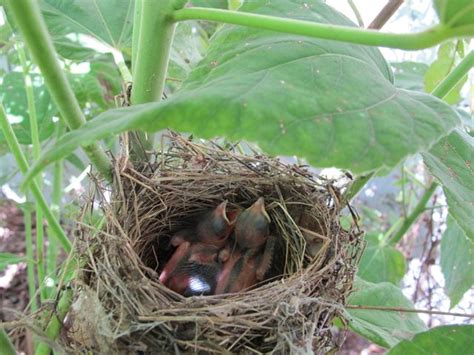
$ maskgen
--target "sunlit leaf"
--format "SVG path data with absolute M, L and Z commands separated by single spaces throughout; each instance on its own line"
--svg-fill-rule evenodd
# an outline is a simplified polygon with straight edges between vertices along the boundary
M 71 0 L 43 0 L 41 6 L 49 31 L 56 37 L 60 38 L 59 34 L 78 33 L 83 33 L 94 37 L 118 49 L 131 46 L 131 36 L 133 20 L 134 0 L 83 0 L 79 1 Z
M 416 334 L 425 330 L 426 327 L 417 314 L 413 313 L 374 310 L 370 309 L 346 309 L 352 319 L 349 324 L 350 329 L 377 344 L 386 347 L 392 347 L 402 340 L 411 338 Z M 373 283 L 367 282 L 361 279 L 356 279 L 354 287 L 355 291 L 351 295 L 348 300 L 349 304 L 361 306 L 394 307 L 404 309 L 413 309 L 413 305 L 403 294 L 399 288 L 390 283 Z
M 464 232 L 452 218 L 448 217 L 447 228 L 442 237 L 441 244 L 441 253 L 440 262 L 445 281 L 444 287 L 446 294 L 450 297 L 451 303 L 451 309 L 460 301 L 463 296 L 474 284 L 474 241 L 468 238 Z
M 192 72 L 179 91 L 166 101 L 109 111 L 96 118 L 80 129 L 67 135 L 33 168 L 37 170 L 46 161 L 52 161 L 73 151 L 76 147 L 119 132 L 136 129 L 155 131 L 168 127 L 178 130 L 190 132 L 205 138 L 223 135 L 231 139 L 244 139 L 258 143 L 263 150 L 270 154 L 297 155 L 306 158 L 312 165 L 321 167 L 334 166 L 360 173 L 386 166 L 391 168 L 408 155 L 427 149 L 459 123 L 459 117 L 448 105 L 430 95 L 398 89 L 392 85 L 392 73 L 378 50 L 373 48 L 237 26 L 224 26 L 213 36 L 207 55 Z M 352 25 L 346 18 L 322 2 L 316 1 L 312 6 L 303 1 L 270 0 L 265 2 L 246 2 L 243 7 L 245 11 L 292 17 L 319 22 Z
M 31 144 L 31 131 L 28 106 L 26 94 L 24 77 L 22 73 L 18 72 L 11 72 L 3 76 L 3 81 L 0 87 L 0 100 L 4 106 L 7 114 L 14 116 L 17 120 L 22 122 L 11 124 L 18 139 L 21 144 Z M 55 127 L 52 119 L 57 110 L 48 92 L 41 76 L 37 74 L 30 74 L 33 89 L 40 141 L 47 139 L 53 134 Z M 0 142 L 5 138 L 0 130 Z
M 394 284 L 398 284 L 406 273 L 406 261 L 404 255 L 393 246 L 385 244 L 385 240 L 376 233 L 370 233 L 365 236 L 367 244 L 360 262 L 358 272 L 358 276 L 367 281 L 376 283 L 386 281 Z
M 474 173 L 473 168 L 474 146 L 474 138 L 459 129 L 439 141 L 429 152 L 423 154 L 424 160 L 430 171 L 443 185 L 443 189 L 447 199 L 450 214 L 461 228 L 469 239 L 474 242 Z
M 412 339 L 403 341 L 389 351 L 388 355 L 405 355 L 409 354 L 418 355 L 430 355 L 434 354 L 443 355 L 455 355 L 472 353 L 473 347 L 474 325 L 448 325 L 446 326 L 440 326 L 418 334 Z

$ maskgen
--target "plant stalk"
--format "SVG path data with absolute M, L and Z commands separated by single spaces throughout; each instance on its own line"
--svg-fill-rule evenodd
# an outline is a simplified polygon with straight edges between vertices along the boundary
M 431 94 L 439 98 L 444 98 L 457 84 L 469 71 L 474 65 L 474 50 L 471 50 L 455 68 L 434 88 Z
M 36 295 L 35 272 L 35 267 L 33 247 L 32 234 L 32 213 L 27 205 L 23 210 L 23 219 L 25 227 L 25 244 L 27 260 L 27 271 L 28 293 L 30 301 L 30 307 L 32 312 L 35 312 L 37 309 Z
M 378 29 L 382 28 L 385 24 L 393 15 L 403 3 L 405 1 L 403 0 L 389 0 L 388 2 L 380 12 L 374 19 L 367 28 L 372 29 Z
M 29 73 L 29 68 L 26 59 L 26 54 L 23 47 L 18 44 L 16 47 L 20 63 L 22 67 L 26 94 L 28 111 L 29 115 L 30 130 L 32 145 L 33 160 L 37 160 L 40 158 L 41 150 L 41 145 L 39 137 L 38 121 L 35 103 L 34 91 Z M 35 214 L 36 216 L 36 253 L 37 273 L 41 299 L 43 302 L 47 297 L 47 291 L 44 286 L 45 275 L 44 256 L 44 241 L 43 218 L 41 210 L 36 202 Z M 40 175 L 36 180 L 39 187 L 42 188 L 42 180 Z
M 66 252 L 70 252 L 72 248 L 71 243 L 49 207 L 36 181 L 32 181 L 30 188 L 33 195 L 44 215 L 51 229 L 55 233 L 53 234 L 62 245 Z M 6 116 L 3 106 L 0 103 L 0 128 L 3 130 L 6 142 L 15 159 L 22 174 L 25 175 L 29 169 L 28 163 L 22 151 L 15 134 Z
M 40 69 L 51 95 L 67 125 L 71 129 L 76 129 L 83 125 L 86 121 L 77 101 L 57 58 L 53 44 L 41 14 L 38 2 L 33 0 L 7 0 L 8 5 L 23 36 L 25 42 L 32 55 L 34 60 Z M 112 179 L 110 162 L 102 148 L 96 143 L 83 148 L 92 163 L 102 175 L 108 180 Z
M 67 288 L 63 293 L 60 298 L 57 306 L 55 311 L 51 313 L 51 318 L 49 321 L 45 332 L 47 337 L 50 339 L 56 339 L 60 331 L 65 317 L 69 310 L 73 300 L 73 292 L 71 288 Z M 51 351 L 49 347 L 46 343 L 40 343 L 35 351 L 35 355 L 49 355 Z
M 442 25 L 438 25 L 425 31 L 414 34 L 400 34 L 386 33 L 353 27 L 324 24 L 307 21 L 256 14 L 218 9 L 193 7 L 178 10 L 173 13 L 173 21 L 198 20 L 207 20 L 238 25 L 306 36 L 357 44 L 412 50 L 417 50 L 431 47 L 447 39 L 471 35 L 474 31 L 473 27 L 469 26 L 453 29 Z
M 55 162 L 53 168 L 53 179 L 52 202 L 52 207 L 51 205 L 52 212 L 58 221 L 60 221 L 61 213 L 62 190 L 63 180 L 64 163 L 63 159 L 62 159 Z M 59 252 L 57 241 L 53 238 L 48 238 L 47 263 L 47 273 L 50 275 L 54 274 L 57 264 L 57 260 Z M 56 127 L 56 135 L 57 139 L 63 135 L 65 131 L 63 124 L 59 121 Z M 48 235 L 52 235 L 52 231 L 48 230 Z
M 171 44 L 174 34 L 175 26 L 170 16 L 173 11 L 173 2 L 170 0 L 162 0 L 158 3 L 150 0 L 138 0 L 137 8 L 134 21 L 139 23 L 139 29 L 133 33 L 136 52 L 132 54 L 132 58 L 135 58 L 136 63 L 132 64 L 134 79 L 132 88 L 131 101 L 132 104 L 141 104 L 156 101 L 160 101 L 163 93 L 168 65 Z M 132 147 L 131 152 L 137 157 L 141 159 L 146 159 L 146 150 L 149 150 L 152 146 L 153 137 L 143 132 L 136 132 L 131 137 L 131 141 Z M 141 14 L 136 14 L 139 9 Z
M 423 194 L 418 203 L 408 217 L 404 219 L 403 223 L 396 233 L 389 239 L 389 244 L 396 245 L 403 237 L 413 224 L 424 211 L 427 204 L 438 186 L 437 182 L 433 182 L 429 187 Z

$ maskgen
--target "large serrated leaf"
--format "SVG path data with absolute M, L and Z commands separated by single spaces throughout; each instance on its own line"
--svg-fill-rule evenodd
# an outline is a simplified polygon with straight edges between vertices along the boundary
M 467 238 L 464 232 L 451 217 L 448 217 L 447 228 L 442 237 L 441 244 L 441 251 L 440 262 L 445 281 L 444 289 L 451 301 L 450 307 L 453 308 L 461 299 L 466 291 L 468 291 L 474 284 L 474 241 Z
M 370 282 L 390 282 L 394 284 L 398 284 L 406 273 L 406 261 L 403 254 L 392 246 L 385 243 L 383 236 L 376 233 L 370 233 L 366 235 L 367 245 L 361 258 L 357 275 L 363 279 Z
M 233 139 L 244 139 L 258 143 L 268 154 L 296 155 L 306 158 L 313 165 L 322 167 L 335 166 L 360 173 L 383 167 L 393 167 L 406 156 L 427 149 L 442 136 L 447 134 L 459 121 L 457 114 L 443 102 L 429 95 L 398 89 L 392 84 L 392 73 L 379 51 L 374 48 L 237 26 L 223 26 L 212 39 L 207 55 L 192 72 L 179 91 L 169 99 L 160 103 L 154 103 L 106 112 L 79 130 L 66 135 L 33 169 L 37 169 L 46 161 L 52 161 L 70 153 L 79 145 L 87 144 L 112 133 L 138 129 L 153 131 L 169 127 L 178 130 L 192 132 L 206 139 L 221 134 Z M 349 26 L 353 25 L 348 19 L 321 1 L 285 0 L 271 0 L 264 2 L 246 2 L 241 10 Z
M 430 171 L 443 185 L 443 189 L 446 196 L 449 208 L 449 212 L 471 241 L 474 241 L 474 175 L 473 168 L 474 146 L 474 138 L 461 130 L 457 129 L 446 137 L 442 139 L 428 152 L 423 154 L 424 160 Z
M 50 33 L 59 38 L 63 35 L 70 33 L 83 33 L 94 37 L 106 43 L 115 48 L 120 49 L 131 46 L 131 35 L 133 20 L 134 0 L 83 0 L 79 1 L 69 0 L 43 0 L 41 4 L 41 8 Z
M 448 325 L 434 328 L 422 333 L 416 335 L 413 339 L 400 342 L 397 346 L 390 350 L 389 355 L 404 355 L 408 354 L 415 355 L 449 355 L 472 354 L 473 349 L 474 325 Z
M 426 330 L 426 327 L 419 317 L 414 313 L 410 313 L 387 311 L 383 311 L 368 309 L 346 309 L 352 319 L 349 324 L 350 329 L 375 343 L 385 347 L 392 347 L 402 340 L 411 338 L 416 334 Z M 413 305 L 403 294 L 399 288 L 390 283 L 371 283 L 357 278 L 354 287 L 355 291 L 351 295 L 348 300 L 349 304 L 361 306 L 394 307 L 405 309 L 413 309 Z

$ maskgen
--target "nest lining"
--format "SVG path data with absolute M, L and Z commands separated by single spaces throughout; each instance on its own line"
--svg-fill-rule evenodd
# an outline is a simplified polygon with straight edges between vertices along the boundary
M 188 353 L 199 352 L 222 353 L 308 352 L 325 353 L 336 346 L 331 330 L 331 322 L 336 317 L 344 318 L 343 306 L 351 288 L 356 266 L 362 250 L 362 240 L 356 222 L 349 231 L 342 228 L 339 222 L 342 207 L 338 190 L 330 182 L 319 179 L 301 167 L 287 165 L 265 156 L 245 156 L 212 143 L 199 144 L 170 132 L 165 150 L 156 153 L 154 162 L 135 169 L 123 158 L 116 162 L 114 190 L 108 203 L 104 197 L 104 190 L 97 185 L 97 196 L 105 215 L 105 226 L 98 231 L 81 224 L 78 250 L 84 257 L 84 268 L 75 285 L 76 299 L 71 315 L 66 347 L 73 352 L 87 350 L 99 353 L 117 352 L 122 353 Z M 271 219 L 271 233 L 279 238 L 274 277 L 248 291 L 236 294 L 183 298 L 158 282 L 159 270 L 174 251 L 168 243 L 174 232 L 186 227 L 202 212 L 211 209 L 224 200 L 228 200 L 229 208 L 247 208 L 261 195 L 265 198 L 267 211 Z

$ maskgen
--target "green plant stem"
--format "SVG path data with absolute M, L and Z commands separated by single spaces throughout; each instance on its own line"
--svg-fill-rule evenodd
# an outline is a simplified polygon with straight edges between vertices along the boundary
M 0 344 L 1 354 L 8 355 L 16 355 L 16 351 L 5 330 L 4 329 L 0 329 Z
M 404 219 L 403 223 L 394 235 L 390 238 L 389 243 L 393 245 L 397 244 L 403 237 L 420 215 L 425 211 L 427 203 L 428 203 L 435 191 L 438 186 L 437 182 L 433 182 L 429 187 L 423 194 L 418 203 L 408 217 Z
M 23 219 L 25 227 L 25 244 L 27 260 L 27 273 L 28 291 L 30 302 L 30 307 L 32 312 L 35 312 L 37 309 L 36 294 L 35 275 L 35 267 L 33 247 L 32 234 L 32 214 L 28 207 L 23 208 Z
M 125 62 L 122 52 L 114 48 L 111 48 L 111 52 L 115 62 L 118 68 L 122 78 L 125 82 L 132 82 L 132 75 L 130 71 Z
M 359 27 L 364 28 L 365 26 L 361 15 L 358 9 L 353 0 L 347 0 L 347 1 L 353 12 L 356 17 Z
M 70 129 L 77 129 L 85 123 L 85 118 L 56 56 L 55 50 L 40 11 L 38 2 L 33 0 L 7 0 L 8 5 L 23 36 L 25 42 L 41 72 L 44 77 L 47 86 L 65 122 Z M 92 163 L 105 178 L 111 180 L 111 168 L 110 163 L 105 153 L 99 145 L 96 143 L 83 148 Z
M 137 58 L 138 49 L 139 31 L 140 33 L 141 16 L 142 12 L 141 11 L 142 1 L 138 0 L 135 1 L 133 24 L 132 37 L 132 77 L 135 77 L 135 70 Z
M 52 212 L 58 221 L 60 221 L 61 213 L 62 188 L 63 182 L 63 174 L 64 168 L 63 159 L 62 159 L 55 162 L 53 168 L 53 181 L 52 200 L 52 204 L 51 208 Z M 54 274 L 57 265 L 57 261 L 59 250 L 57 241 L 53 238 L 49 238 L 48 242 L 47 259 L 47 273 L 50 275 Z M 56 127 L 56 140 L 63 135 L 65 131 L 63 124 L 59 121 Z M 52 231 L 48 230 L 48 235 L 52 235 Z
M 174 35 L 175 25 L 170 18 L 173 8 L 173 2 L 170 0 L 162 0 L 158 2 L 147 0 L 138 0 L 142 3 L 135 6 L 140 8 L 141 14 L 135 17 L 140 26 L 137 35 L 135 32 L 136 39 L 136 53 L 131 55 L 137 60 L 133 67 L 134 80 L 132 89 L 131 100 L 131 104 L 141 104 L 156 101 L 160 101 L 163 93 L 168 65 L 171 44 Z M 143 132 L 139 132 L 138 137 L 131 136 L 132 153 L 144 160 L 143 148 L 146 150 L 152 148 L 152 136 L 148 136 Z
M 37 116 L 34 93 L 31 78 L 29 74 L 29 68 L 26 59 L 26 54 L 23 47 L 21 45 L 17 45 L 16 47 L 18 55 L 23 72 L 28 110 L 29 116 L 30 130 L 32 145 L 33 160 L 38 160 L 41 153 L 41 145 L 39 137 L 38 121 Z M 47 297 L 47 291 L 44 286 L 45 275 L 44 256 L 44 243 L 43 216 L 37 201 L 35 210 L 36 216 L 36 257 L 38 280 L 41 299 L 43 302 Z M 40 175 L 36 180 L 39 187 L 42 188 L 42 180 Z
M 366 30 L 354 27 L 332 25 L 292 19 L 227 10 L 193 7 L 174 11 L 173 16 L 174 21 L 199 20 L 206 20 L 226 23 L 251 27 L 306 36 L 325 39 L 365 45 L 395 48 L 409 50 L 417 50 L 431 47 L 447 39 L 462 36 L 467 36 L 473 33 L 472 27 L 467 27 L 453 29 L 442 25 L 438 25 L 425 31 L 414 34 L 398 34 L 386 33 L 370 30 Z
M 474 51 L 470 51 L 468 55 L 464 57 L 462 61 L 433 89 L 431 95 L 441 98 L 445 97 L 469 71 L 474 65 Z
M 66 252 L 70 252 L 72 248 L 71 243 L 52 212 L 49 208 L 47 203 L 36 181 L 32 181 L 30 188 L 33 195 L 44 215 L 51 229 L 55 233 L 53 234 L 62 245 Z M 28 163 L 22 151 L 15 134 L 6 116 L 3 106 L 0 103 L 0 129 L 2 129 L 8 146 L 14 157 L 22 174 L 25 175 L 29 169 Z
M 56 310 L 52 313 L 45 332 L 47 337 L 52 340 L 56 339 L 61 329 L 63 321 L 66 315 L 69 310 L 73 300 L 73 292 L 71 288 L 66 288 L 60 298 Z M 49 355 L 51 351 L 49 347 L 46 343 L 40 343 L 35 351 L 35 355 Z

